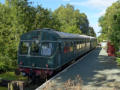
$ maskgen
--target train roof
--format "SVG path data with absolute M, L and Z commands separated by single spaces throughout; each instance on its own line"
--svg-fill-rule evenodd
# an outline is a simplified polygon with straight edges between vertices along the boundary
M 64 33 L 64 32 L 59 32 L 54 30 L 54 29 L 46 29 L 45 27 L 44 29 L 38 29 L 38 30 L 34 30 L 24 34 L 21 36 L 21 39 L 25 39 L 26 37 L 29 37 L 29 38 L 33 36 L 38 35 L 39 36 L 41 35 L 40 32 L 42 32 L 43 34 L 46 34 L 42 36 L 47 37 L 49 38 L 52 37 L 53 35 L 54 39 L 56 38 L 57 40 L 58 38 L 73 38 L 74 39 L 74 38 L 86 38 L 86 39 L 89 38 L 89 39 L 93 37 L 87 36 L 87 35 L 71 34 L 71 33 Z M 46 35 L 47 34 L 47 35 Z M 32 39 L 32 38 L 31 39 Z
M 96 39 L 96 37 L 94 37 L 90 36 L 90 39 Z
M 85 37 L 84 37 L 78 34 L 65 33 L 64 32 L 52 31 L 59 35 L 60 38 L 87 38 Z

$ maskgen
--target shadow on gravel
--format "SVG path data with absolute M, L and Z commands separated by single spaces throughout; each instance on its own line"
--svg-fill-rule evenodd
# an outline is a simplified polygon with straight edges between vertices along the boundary
M 119 78 L 120 72 L 120 67 L 117 66 L 115 61 L 113 57 L 111 57 L 107 56 L 106 52 L 104 52 L 106 51 L 100 48 L 97 48 L 97 49 L 93 51 L 86 57 L 81 61 L 74 65 L 64 72 L 57 77 L 56 78 L 56 82 L 59 83 L 64 83 L 68 80 L 70 79 L 74 81 L 77 75 L 80 75 L 81 79 L 82 77 L 83 83 L 81 84 L 86 85 L 90 85 L 98 87 L 103 86 L 107 86 L 111 87 L 110 83 L 117 82 L 115 81 L 119 82 L 120 80 L 120 76 Z

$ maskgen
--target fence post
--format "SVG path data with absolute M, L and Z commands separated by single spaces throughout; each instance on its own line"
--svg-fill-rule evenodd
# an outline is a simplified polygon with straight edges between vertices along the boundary
M 24 90 L 24 82 L 22 81 L 10 81 L 12 82 L 8 83 L 8 90 Z

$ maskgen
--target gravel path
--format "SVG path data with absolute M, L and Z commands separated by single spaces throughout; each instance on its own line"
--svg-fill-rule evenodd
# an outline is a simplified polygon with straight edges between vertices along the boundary
M 82 86 L 82 90 L 120 90 L 120 68 L 117 66 L 115 61 L 113 57 L 108 57 L 107 54 L 104 49 L 98 48 L 91 52 L 85 57 L 80 61 L 77 63 L 73 65 L 69 68 L 64 70 L 65 71 L 55 77 L 53 80 L 50 81 L 53 82 L 48 84 L 52 84 L 47 86 L 50 87 L 44 90 L 47 90 L 64 90 L 62 89 L 66 90 L 65 88 L 70 86 L 69 81 L 67 85 L 65 83 L 69 80 L 76 82 L 73 84 L 76 84 L 78 82 L 82 83 L 83 84 L 78 84 L 81 88 Z M 78 74 L 81 77 L 82 81 L 81 80 L 79 81 Z M 74 90 L 76 89 L 72 89 L 70 90 Z M 81 89 L 77 89 L 75 90 L 79 90 Z M 68 88 L 67 90 L 69 90 Z

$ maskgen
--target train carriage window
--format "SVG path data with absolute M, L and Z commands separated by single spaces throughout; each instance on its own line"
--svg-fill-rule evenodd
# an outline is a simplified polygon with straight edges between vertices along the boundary
M 83 45 L 81 41 L 81 48 L 83 48 Z
M 73 42 L 71 42 L 70 51 L 71 53 L 73 50 Z
M 29 44 L 28 42 L 21 42 L 20 47 L 20 54 L 25 55 L 23 54 L 28 54 L 28 50 Z
M 52 43 L 45 42 L 41 44 L 41 55 L 46 56 L 50 56 L 52 53 Z
M 84 48 L 84 41 L 82 44 L 82 48 Z
M 80 40 L 79 42 L 79 51 L 81 49 Z
M 83 41 L 83 49 L 85 47 L 85 43 Z
M 64 53 L 68 53 L 70 51 L 69 48 L 69 42 L 65 42 L 64 45 Z
M 76 52 L 77 47 L 76 49 L 76 40 L 74 43 L 74 48 Z
M 80 50 L 81 48 L 81 40 L 79 44 Z
M 83 48 L 83 43 L 81 43 L 81 48 Z
M 79 42 L 77 42 L 77 50 L 79 50 Z
M 33 55 L 38 55 L 39 53 L 39 44 L 34 42 L 32 42 L 31 47 L 30 54 Z
M 76 51 L 77 49 L 77 42 L 75 43 L 76 45 Z

